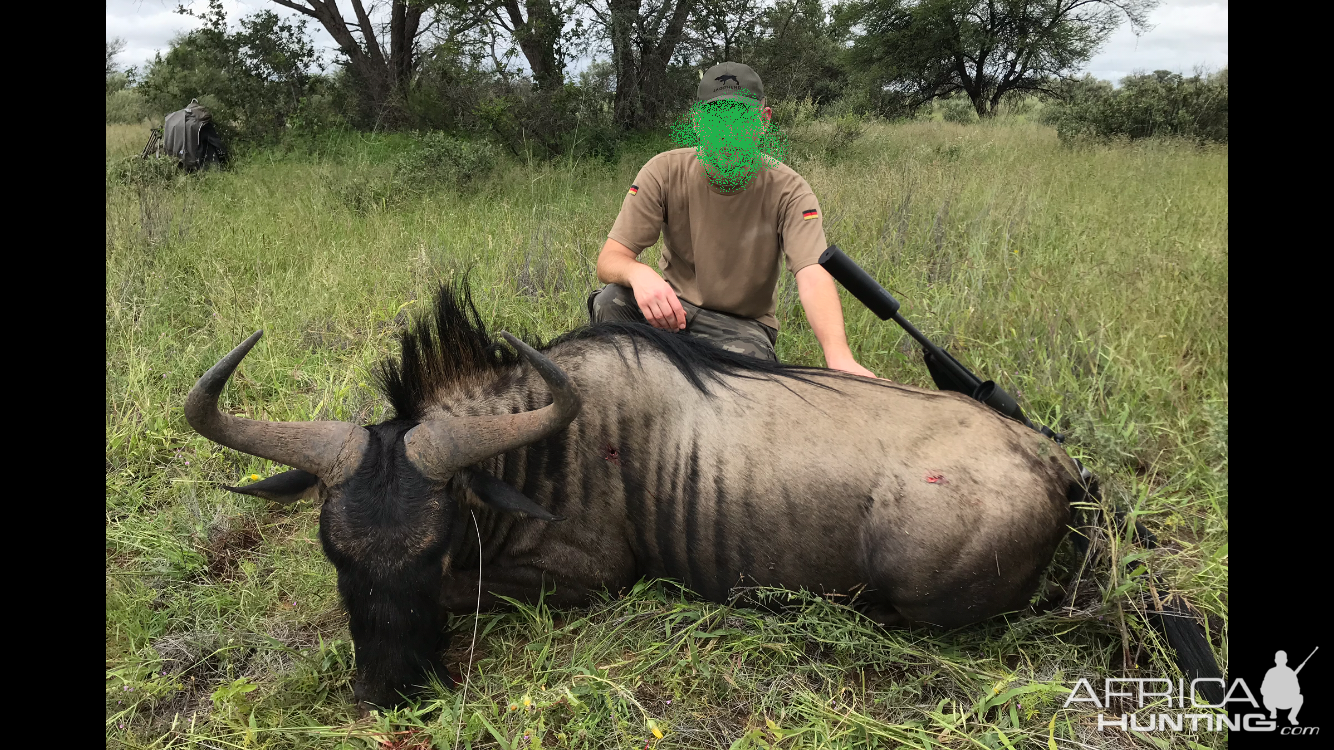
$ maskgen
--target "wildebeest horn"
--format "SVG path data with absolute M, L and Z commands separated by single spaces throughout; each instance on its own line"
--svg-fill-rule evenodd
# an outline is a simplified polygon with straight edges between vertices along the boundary
M 369 433 L 363 428 L 346 422 L 330 421 L 304 422 L 270 422 L 245 419 L 221 413 L 216 406 L 220 392 L 240 362 L 262 336 L 262 331 L 257 331 L 223 358 L 203 375 L 189 393 L 185 405 L 185 415 L 190 426 L 203 436 L 225 446 L 314 474 L 329 484 L 335 484 L 357 467 L 369 441 Z
M 564 428 L 578 415 L 581 405 L 579 394 L 565 373 L 549 359 L 507 332 L 500 332 L 502 336 L 524 356 L 547 384 L 553 395 L 553 403 L 533 411 L 515 414 L 442 418 L 424 422 L 405 434 L 407 456 L 427 476 L 444 478 L 463 468 L 494 456 L 540 440 Z

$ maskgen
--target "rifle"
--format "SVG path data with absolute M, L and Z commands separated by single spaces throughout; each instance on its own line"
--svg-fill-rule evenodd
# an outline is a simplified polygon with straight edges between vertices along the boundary
M 882 320 L 893 320 L 921 345 L 924 351 L 924 360 L 938 388 L 962 393 L 1060 443 L 1064 442 L 1064 436 L 1028 419 L 1014 398 L 991 380 L 983 381 L 948 353 L 936 345 L 899 314 L 900 304 L 895 298 L 835 245 L 831 245 L 820 256 L 817 262 L 862 303 Z
M 1318 645 L 1309 656 L 1294 670 L 1294 674 L 1298 674 L 1301 670 L 1318 649 Z

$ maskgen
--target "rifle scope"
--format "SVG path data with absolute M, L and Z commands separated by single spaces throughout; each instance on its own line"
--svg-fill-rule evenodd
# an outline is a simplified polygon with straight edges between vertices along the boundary
M 831 245 L 820 256 L 818 263 L 870 310 L 883 320 L 893 320 L 923 347 L 927 364 L 939 388 L 964 393 L 1004 415 L 1022 422 L 1026 425 L 1060 442 L 1060 437 L 1044 426 L 1035 426 L 1024 414 L 1014 398 L 991 380 L 983 381 L 929 339 L 899 314 L 900 303 L 873 278 L 835 245 Z

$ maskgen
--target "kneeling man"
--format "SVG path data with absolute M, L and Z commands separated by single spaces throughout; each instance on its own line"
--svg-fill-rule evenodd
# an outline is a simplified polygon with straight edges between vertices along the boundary
M 635 321 L 701 338 L 730 351 L 775 361 L 777 287 L 781 255 L 796 278 L 800 300 L 829 367 L 857 375 L 876 377 L 854 359 L 846 340 L 840 302 L 833 279 L 817 262 L 826 245 L 819 204 L 806 181 L 789 167 L 758 151 L 758 140 L 771 116 L 759 77 L 747 66 L 729 62 L 715 66 L 704 74 L 699 87 L 695 126 L 700 145 L 666 152 L 653 157 L 638 173 L 597 261 L 597 276 L 606 286 L 589 297 L 591 321 Z M 656 242 L 661 234 L 664 244 L 659 263 L 662 275 L 637 260 L 638 254 Z

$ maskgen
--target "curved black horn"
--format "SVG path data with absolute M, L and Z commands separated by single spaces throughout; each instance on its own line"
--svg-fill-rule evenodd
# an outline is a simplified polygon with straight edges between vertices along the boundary
M 223 414 L 217 409 L 217 400 L 222 389 L 240 362 L 262 336 L 262 330 L 254 333 L 206 372 L 188 394 L 184 410 L 188 423 L 199 434 L 222 445 L 317 475 L 328 483 L 335 483 L 358 464 L 369 440 L 369 435 L 365 429 L 349 423 L 333 421 L 305 422 L 272 422 L 251 420 Z
M 455 417 L 436 419 L 420 424 L 405 435 L 407 456 L 427 476 L 445 478 L 460 469 L 494 456 L 540 440 L 566 427 L 579 413 L 581 406 L 579 394 L 565 373 L 548 358 L 507 332 L 500 332 L 502 336 L 524 356 L 547 384 L 553 395 L 553 403 L 530 412 L 489 416 Z

